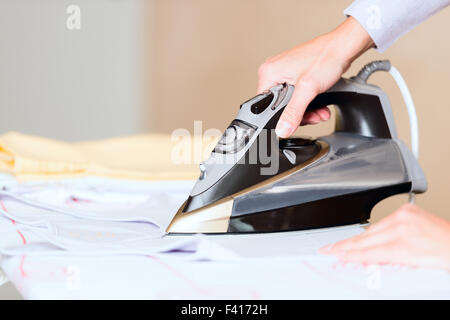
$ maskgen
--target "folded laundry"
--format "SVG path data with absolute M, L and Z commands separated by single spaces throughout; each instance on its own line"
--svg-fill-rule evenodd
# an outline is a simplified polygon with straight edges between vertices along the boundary
M 147 252 L 147 248 L 152 247 L 153 240 L 160 238 L 165 234 L 164 230 L 170 221 L 192 183 L 187 181 L 171 182 L 167 181 L 146 183 L 122 180 L 117 184 L 117 180 L 97 178 L 86 178 L 51 182 L 27 183 L 9 186 L 4 186 L 4 190 L 0 192 L 0 214 L 14 222 L 15 226 L 32 233 L 40 238 L 60 248 L 68 250 L 107 251 Z
M 186 194 L 191 189 L 193 181 L 140 181 L 118 180 L 103 178 L 82 178 L 57 181 L 33 182 L 6 185 L 0 193 L 0 253 L 7 255 L 71 254 L 108 255 L 116 254 L 137 255 L 144 255 L 160 253 L 174 257 L 184 256 L 190 259 L 223 260 L 239 257 L 293 256 L 314 254 L 318 248 L 329 243 L 361 232 L 363 228 L 355 227 L 329 231 L 298 233 L 264 234 L 249 236 L 239 235 L 231 236 L 166 236 L 164 231 Z
M 149 189 L 131 192 L 126 189 L 127 182 L 123 181 L 121 189 L 113 188 L 109 190 L 102 190 L 101 186 L 93 184 L 92 190 L 76 185 L 70 186 L 71 180 L 65 182 L 35 185 L 27 185 L 21 184 L 11 188 L 7 186 L 0 193 L 0 210 L 5 211 L 12 207 L 11 212 L 18 212 L 12 218 L 23 223 L 32 224 L 38 223 L 48 216 L 55 217 L 57 214 L 92 220 L 135 222 L 147 222 L 163 227 L 167 225 L 177 208 L 183 201 L 183 197 L 187 191 L 178 186 L 178 192 L 174 189 L 168 189 L 164 182 L 148 182 Z M 191 182 L 179 181 L 179 185 L 191 186 Z
M 213 147 L 217 139 L 213 136 L 187 136 L 185 140 L 175 136 L 160 134 L 145 134 L 94 141 L 70 143 L 13 132 L 9 132 L 0 136 L 0 171 L 12 173 L 19 181 L 51 179 L 84 176 L 100 176 L 116 178 L 150 180 L 172 180 L 195 179 L 198 175 L 198 164 L 202 157 L 191 156 L 196 152 L 202 155 L 207 154 Z
M 214 243 L 199 235 L 185 238 L 171 237 L 162 237 L 156 230 L 144 225 L 139 228 L 135 223 L 129 223 L 128 227 L 124 226 L 124 222 L 85 221 L 80 224 L 62 224 L 45 228 L 23 224 L 4 216 L 0 215 L 0 256 L 8 257 L 13 256 L 57 256 L 61 255 L 108 256 L 115 256 L 132 255 L 136 256 L 163 255 L 173 258 L 187 260 L 203 260 L 207 259 L 220 260 L 235 259 L 239 256 L 226 248 Z M 150 232 L 148 235 L 143 232 Z

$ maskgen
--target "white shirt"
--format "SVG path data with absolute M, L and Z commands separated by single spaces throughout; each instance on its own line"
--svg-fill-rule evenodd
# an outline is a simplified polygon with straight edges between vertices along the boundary
M 345 15 L 354 17 L 364 28 L 368 32 L 375 44 L 379 52 L 383 52 L 401 36 L 409 31 L 413 28 L 450 4 L 450 0 L 355 0 L 344 12 Z

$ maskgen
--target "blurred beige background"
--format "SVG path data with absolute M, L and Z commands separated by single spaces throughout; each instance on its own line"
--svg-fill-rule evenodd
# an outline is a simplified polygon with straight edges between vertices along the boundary
M 170 133 L 175 128 L 188 128 L 192 133 L 194 120 L 203 120 L 203 128 L 219 128 L 223 130 L 234 117 L 241 102 L 254 95 L 256 90 L 258 66 L 268 57 L 332 29 L 345 19 L 342 11 L 353 1 L 349 0 L 306 1 L 292 0 L 156 0 L 151 2 L 150 36 L 151 60 L 150 70 L 148 128 L 154 131 Z M 389 59 L 400 71 L 405 78 L 412 93 L 418 113 L 420 130 L 420 162 L 428 178 L 429 188 L 427 193 L 418 197 L 418 204 L 431 211 L 450 219 L 447 187 L 450 182 L 450 135 L 448 122 L 450 118 L 450 41 L 448 33 L 450 29 L 450 8 L 436 15 L 403 37 L 383 54 L 372 50 L 356 61 L 345 76 L 352 76 L 366 63 L 374 59 Z M 369 80 L 384 88 L 390 97 L 400 137 L 409 144 L 409 131 L 408 116 L 400 92 L 388 74 L 378 73 Z M 374 221 L 384 217 L 406 201 L 407 196 L 398 196 L 387 200 L 378 205 L 372 215 Z M 315 128 L 300 128 L 301 133 L 317 135 L 331 131 L 332 123 Z
M 138 63 L 142 41 L 140 31 L 147 31 L 146 27 L 139 24 L 144 20 L 142 6 L 147 0 L 0 0 L 0 133 L 11 130 L 65 140 L 96 139 L 135 133 L 146 129 L 142 121 L 142 110 L 139 77 L 141 71 Z M 67 21 L 73 17 L 70 5 L 79 7 L 80 29 L 71 29 L 67 27 Z
M 216 128 L 223 130 L 234 117 L 241 102 L 256 94 L 257 68 L 266 58 L 330 30 L 344 20 L 343 10 L 352 0 L 303 1 L 299 0 L 22 0 L 0 0 L 0 133 L 12 130 L 70 141 L 103 138 L 149 131 L 170 133 L 177 128 L 193 129 L 193 120 L 203 120 L 203 129 Z M 447 188 L 450 182 L 450 144 L 449 140 L 450 98 L 450 9 L 446 8 L 402 38 L 382 55 L 372 50 L 356 61 L 345 76 L 352 76 L 366 63 L 374 59 L 390 59 L 406 79 L 415 101 L 419 117 L 421 150 L 420 161 L 429 181 L 429 191 L 418 198 L 418 203 L 430 211 L 450 219 Z M 382 86 L 391 98 L 400 137 L 409 143 L 408 117 L 399 91 L 389 75 L 378 72 L 370 81 Z M 406 196 L 398 196 L 386 200 L 376 207 L 372 215 L 372 222 L 381 219 L 406 201 Z M 81 30 L 66 29 L 67 7 L 74 4 L 81 8 Z M 300 133 L 317 136 L 331 131 L 333 123 L 329 122 L 320 126 L 301 128 Z M 18 298 L 18 293 L 8 284 L 0 288 L 0 299 Z
M 258 66 L 268 57 L 332 29 L 345 19 L 343 11 L 352 1 L 346 0 L 301 1 L 297 0 L 43 0 L 0 0 L 0 133 L 12 130 L 70 141 L 103 138 L 151 131 L 170 133 L 177 128 L 193 129 L 193 120 L 203 120 L 203 130 L 210 128 L 224 129 L 234 117 L 241 102 L 254 95 L 256 90 Z M 450 9 L 446 8 L 402 38 L 383 54 L 372 50 L 356 61 L 346 75 L 351 76 L 369 60 L 389 58 L 407 80 L 418 110 L 421 148 L 420 161 L 429 181 L 429 191 L 418 199 L 419 205 L 450 219 L 446 187 L 450 180 L 450 138 L 448 120 L 450 116 L 450 66 L 449 51 Z M 377 73 L 370 80 L 385 89 L 391 98 L 400 137 L 409 143 L 408 117 L 399 90 L 388 74 Z M 386 200 L 376 208 L 373 216 L 376 221 L 391 212 L 406 200 L 405 195 Z M 66 28 L 67 7 L 74 4 L 81 8 L 81 30 L 70 30 Z M 331 122 L 319 126 L 302 128 L 299 133 L 317 135 L 329 132 L 333 126 Z

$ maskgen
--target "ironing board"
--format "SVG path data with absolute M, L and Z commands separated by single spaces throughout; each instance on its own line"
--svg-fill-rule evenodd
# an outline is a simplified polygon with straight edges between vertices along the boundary
M 311 233 L 299 232 L 251 236 L 221 236 L 212 240 L 225 249 L 238 253 L 239 257 L 219 261 L 203 259 L 191 260 L 181 256 L 108 256 L 70 255 L 48 256 L 17 256 L 2 259 L 1 266 L 7 276 L 25 299 L 392 299 L 450 299 L 450 275 L 443 271 L 431 270 L 415 270 L 386 266 L 370 266 L 340 265 L 334 258 L 316 255 L 315 249 L 325 242 L 333 241 L 362 232 L 362 227 L 353 226 Z
M 14 286 L 23 298 L 28 299 L 374 299 L 405 298 L 450 299 L 450 275 L 444 271 L 434 270 L 417 270 L 388 266 L 341 265 L 334 257 L 318 255 L 317 250 L 324 245 L 356 235 L 365 230 L 361 224 L 343 227 L 303 231 L 266 234 L 203 236 L 196 252 L 172 252 L 145 255 L 117 254 L 104 255 L 63 253 L 59 254 L 3 256 L 0 261 L 0 267 L 10 281 L 8 288 Z M 193 236 L 167 236 L 163 241 L 191 241 Z M 0 300 L 4 290 L 0 286 Z M 21 237 L 20 233 L 13 233 L 17 237 Z M 184 186 L 187 191 L 191 186 Z

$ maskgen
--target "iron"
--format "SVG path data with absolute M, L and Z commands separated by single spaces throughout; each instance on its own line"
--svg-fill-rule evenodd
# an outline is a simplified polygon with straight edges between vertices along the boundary
M 294 87 L 287 84 L 277 85 L 243 103 L 238 114 L 228 127 L 208 159 L 200 164 L 200 176 L 193 188 L 189 197 L 183 204 L 166 230 L 169 234 L 188 233 L 251 233 L 288 231 L 366 223 L 370 217 L 371 210 L 378 202 L 392 195 L 403 193 L 421 193 L 427 190 L 427 181 L 417 160 L 406 145 L 398 138 L 389 98 L 382 89 L 357 77 L 349 79 L 341 78 L 332 88 L 316 97 L 306 109 L 311 110 L 334 104 L 336 112 L 335 128 L 333 133 L 316 139 L 301 137 L 278 139 L 274 130 L 282 112 L 292 96 Z

